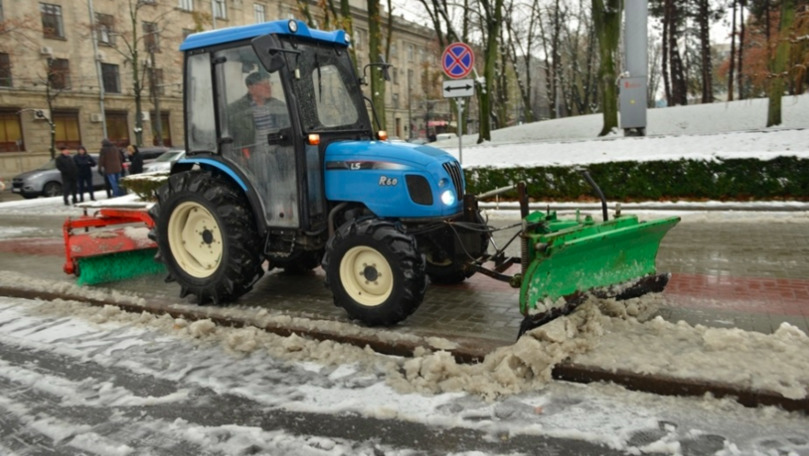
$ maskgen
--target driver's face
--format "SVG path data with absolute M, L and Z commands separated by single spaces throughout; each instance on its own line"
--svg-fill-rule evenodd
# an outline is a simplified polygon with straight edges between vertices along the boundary
M 250 86 L 250 91 L 251 95 L 254 99 L 258 98 L 262 99 L 266 99 L 270 98 L 271 94 L 271 85 L 269 80 L 264 79 L 257 82 Z

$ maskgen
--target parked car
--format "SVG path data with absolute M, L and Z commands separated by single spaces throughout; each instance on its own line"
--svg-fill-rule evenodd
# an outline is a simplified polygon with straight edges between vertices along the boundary
M 12 179 L 12 192 L 18 194 L 28 199 L 40 196 L 50 197 L 62 195 L 62 183 L 61 174 L 56 167 L 55 160 L 51 160 L 37 169 L 19 174 Z M 92 181 L 94 189 L 104 188 L 104 177 L 97 172 L 97 166 L 92 167 Z M 98 154 L 90 154 L 94 159 L 98 161 Z
M 171 168 L 175 162 L 181 159 L 185 156 L 185 150 L 168 150 L 150 163 L 144 165 L 144 173 L 148 173 L 167 172 L 171 170 Z
M 453 139 L 457 139 L 457 135 L 454 133 L 438 133 L 436 136 L 436 141 L 448 140 Z
M 170 150 L 168 147 L 154 146 L 156 147 L 143 147 L 139 148 L 139 154 L 143 160 L 144 168 L 144 172 L 146 172 L 146 165 L 152 162 L 165 153 Z M 123 164 L 125 170 L 124 175 L 129 174 L 129 166 L 131 165 L 128 154 L 126 154 L 126 148 L 121 149 L 123 150 L 125 161 Z

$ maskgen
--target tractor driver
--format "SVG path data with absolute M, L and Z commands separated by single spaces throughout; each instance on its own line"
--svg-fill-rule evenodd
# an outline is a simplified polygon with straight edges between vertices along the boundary
M 268 134 L 277 132 L 281 129 L 289 126 L 289 117 L 285 103 L 277 98 L 272 97 L 272 84 L 268 75 L 256 71 L 248 75 L 245 79 L 247 94 L 228 106 L 229 122 L 232 136 L 236 145 L 246 149 L 247 154 L 253 153 L 263 150 L 269 151 L 268 146 Z

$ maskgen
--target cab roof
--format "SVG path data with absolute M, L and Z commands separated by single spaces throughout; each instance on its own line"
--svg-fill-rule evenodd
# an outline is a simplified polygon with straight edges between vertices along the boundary
M 310 39 L 329 42 L 346 46 L 350 43 L 344 30 L 324 31 L 310 28 L 303 22 L 299 20 L 279 20 L 255 24 L 218 29 L 191 34 L 183 42 L 180 47 L 180 51 L 184 51 L 202 48 L 240 40 L 250 39 L 267 34 L 274 34 L 306 37 Z

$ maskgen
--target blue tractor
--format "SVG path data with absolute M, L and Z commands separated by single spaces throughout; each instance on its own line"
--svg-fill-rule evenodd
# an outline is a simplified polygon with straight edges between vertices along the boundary
M 312 29 L 292 19 L 191 34 L 180 47 L 184 54 L 184 100 L 186 157 L 174 164 L 168 181 L 157 191 L 158 203 L 149 211 L 156 224 L 152 233 L 170 277 L 181 285 L 181 296 L 193 294 L 199 302 L 228 303 L 248 292 L 265 271 L 264 263 L 298 274 L 322 265 L 336 305 L 343 307 L 350 316 L 368 325 L 392 325 L 408 317 L 421 305 L 428 281 L 450 283 L 463 281 L 474 273 L 481 258 L 485 257 L 490 235 L 479 214 L 475 197 L 465 195 L 464 175 L 459 162 L 448 153 L 429 146 L 385 141 L 374 130 L 361 89 L 362 80 L 351 61 L 345 31 L 326 32 Z

